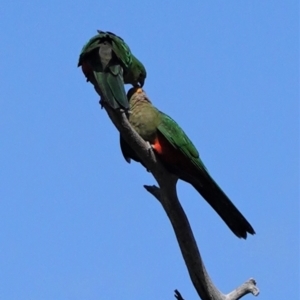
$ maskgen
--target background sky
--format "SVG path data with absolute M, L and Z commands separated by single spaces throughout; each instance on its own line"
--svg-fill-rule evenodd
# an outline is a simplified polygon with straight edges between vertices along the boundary
M 154 178 L 137 163 L 127 164 L 120 152 L 117 132 L 105 112 L 98 105 L 98 96 L 76 65 L 81 48 L 99 29 L 111 31 L 123 37 L 133 52 L 146 66 L 148 73 L 145 90 L 156 106 L 171 116 L 182 126 L 199 150 L 202 158 L 213 177 L 255 228 L 257 234 L 243 241 L 236 238 L 213 210 L 190 185 L 182 182 L 178 184 L 179 197 L 189 219 L 209 273 L 220 290 L 227 293 L 251 277 L 255 278 L 261 291 L 259 299 L 296 299 L 299 292 L 299 24 L 299 1 L 177 1 L 90 1 L 17 1 L 4 2 L 0 9 L 1 62 L 0 75 L 0 152 L 0 299 L 60 300 L 65 299 L 173 299 L 173 290 L 178 288 L 186 300 L 198 299 L 189 277 L 169 221 L 159 203 L 142 188 L 143 184 L 155 184 Z

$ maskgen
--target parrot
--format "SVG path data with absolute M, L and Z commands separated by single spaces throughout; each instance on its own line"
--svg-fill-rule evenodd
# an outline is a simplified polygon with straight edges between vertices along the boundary
M 254 235 L 255 232 L 253 228 L 213 179 L 202 161 L 197 150 L 189 138 L 177 123 L 170 117 L 153 106 L 143 89 L 139 87 L 132 87 L 127 94 L 131 112 L 128 117 L 129 122 L 139 135 L 150 145 L 158 159 L 170 173 L 176 176 L 180 179 L 192 185 L 198 192 L 218 214 L 237 237 L 247 239 L 247 233 Z M 129 164 L 132 159 L 143 164 L 139 157 L 120 134 L 120 143 L 122 154 Z
M 100 103 L 103 108 L 103 101 L 107 103 L 112 109 L 121 109 L 128 111 L 129 105 L 124 86 L 124 84 L 131 84 L 134 86 L 138 86 L 143 87 L 147 74 L 144 65 L 132 54 L 130 49 L 123 39 L 111 32 L 98 30 L 98 34 L 91 38 L 84 46 L 79 56 L 78 67 L 81 67 L 86 79 L 92 83 L 96 91 L 101 97 Z

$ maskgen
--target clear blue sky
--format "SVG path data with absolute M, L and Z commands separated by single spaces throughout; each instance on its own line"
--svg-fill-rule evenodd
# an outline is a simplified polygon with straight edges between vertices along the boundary
M 197 299 L 168 219 L 158 202 L 142 188 L 142 184 L 155 184 L 154 179 L 137 163 L 127 164 L 120 152 L 117 132 L 104 111 L 99 108 L 97 95 L 76 66 L 79 53 L 84 43 L 100 29 L 112 31 L 124 38 L 132 50 L 146 66 L 148 73 L 145 90 L 156 106 L 173 117 L 185 130 L 199 150 L 202 158 L 213 177 L 253 225 L 258 234 L 245 240 L 238 240 L 217 215 L 190 185 L 182 182 L 178 186 L 179 196 L 190 221 L 208 270 L 217 286 L 226 293 L 252 276 L 256 279 L 261 290 L 260 299 L 296 299 L 299 292 L 299 122 L 299 8 L 298 1 L 177 1 L 123 1 L 18 1 L 4 2 L 0 9 L 1 62 L 0 75 L 0 132 L 1 136 L 0 159 L 0 299 L 49 300 L 78 299 L 173 299 L 173 289 L 178 288 L 187 300 Z

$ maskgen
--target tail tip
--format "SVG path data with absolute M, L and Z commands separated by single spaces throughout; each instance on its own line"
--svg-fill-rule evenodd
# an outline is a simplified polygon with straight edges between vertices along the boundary
M 242 231 L 236 232 L 235 233 L 238 237 L 246 240 L 249 235 L 249 234 L 253 235 L 257 234 L 256 233 L 252 227 L 248 228 L 247 229 Z

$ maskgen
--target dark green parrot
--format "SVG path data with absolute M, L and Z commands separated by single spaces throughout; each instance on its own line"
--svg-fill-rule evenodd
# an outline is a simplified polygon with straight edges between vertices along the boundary
M 143 86 L 146 76 L 146 70 L 142 63 L 131 53 L 130 49 L 123 39 L 110 32 L 104 32 L 98 30 L 98 34 L 90 39 L 83 48 L 80 55 L 78 65 L 82 67 L 82 70 L 88 81 L 89 81 L 93 84 L 96 91 L 101 97 L 100 103 L 105 100 L 113 109 L 121 108 L 122 109 L 128 110 L 129 106 L 124 87 L 124 84 L 131 84 L 134 86 Z
M 130 110 L 129 121 L 133 127 L 145 141 L 149 142 L 158 158 L 169 172 L 175 175 L 180 179 L 190 183 L 203 197 L 219 215 L 236 236 L 246 239 L 247 233 L 254 234 L 255 232 L 253 228 L 212 178 L 200 158 L 197 150 L 193 144 L 184 132 L 174 120 L 153 106 L 141 88 L 133 88 L 129 90 L 127 95 L 129 100 Z M 134 151 L 121 136 L 120 138 L 121 150 L 127 162 L 131 159 L 141 162 L 139 158 Z

